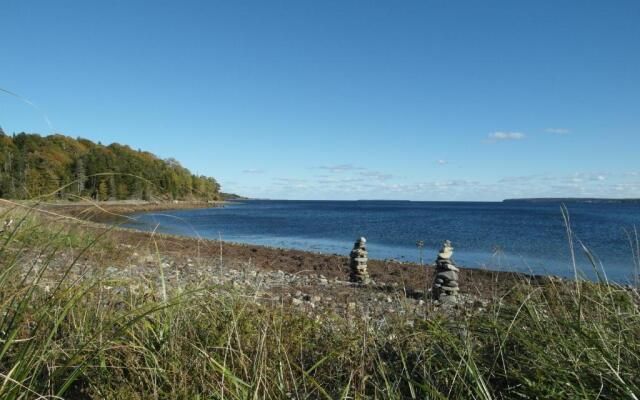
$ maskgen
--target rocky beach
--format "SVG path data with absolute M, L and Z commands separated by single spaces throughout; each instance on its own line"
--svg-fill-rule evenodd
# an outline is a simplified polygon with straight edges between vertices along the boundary
M 161 274 L 170 291 L 194 284 L 221 286 L 267 303 L 292 305 L 316 313 L 334 313 L 344 316 L 357 311 L 362 315 L 381 317 L 400 312 L 422 317 L 439 309 L 443 303 L 447 309 L 468 312 L 486 306 L 487 302 L 505 295 L 518 284 L 542 285 L 558 278 L 469 268 L 457 268 L 451 263 L 452 249 L 447 242 L 440 253 L 431 255 L 435 262 L 424 265 L 388 260 L 368 260 L 364 238 L 358 238 L 350 254 L 325 254 L 296 250 L 192 238 L 120 228 L 117 223 L 127 219 L 130 213 L 179 209 L 183 207 L 200 208 L 225 205 L 201 203 L 131 203 L 114 202 L 103 204 L 43 204 L 36 206 L 48 218 L 74 223 L 74 219 L 79 218 L 86 222 L 86 228 L 106 236 L 116 250 L 110 254 L 105 276 L 114 279 L 127 277 L 140 280 L 132 286 L 113 286 L 108 290 L 147 292 L 151 294 L 160 287 Z M 73 269 L 77 273 L 90 269 L 91 263 L 78 262 Z M 446 300 L 455 291 L 455 301 Z M 63 259 L 60 264 L 65 265 L 71 260 Z M 455 281 L 447 278 L 455 273 Z M 442 281 L 445 274 L 447 284 Z

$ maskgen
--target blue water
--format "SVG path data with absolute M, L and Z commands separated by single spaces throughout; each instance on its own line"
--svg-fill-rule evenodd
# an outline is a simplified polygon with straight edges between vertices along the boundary
M 424 261 L 432 262 L 443 240 L 450 239 L 455 247 L 454 259 L 462 266 L 569 276 L 573 276 L 567 235 L 559 204 L 368 201 L 248 201 L 222 208 L 172 211 L 157 213 L 143 213 L 135 215 L 138 223 L 127 223 L 128 227 L 148 230 L 157 228 L 159 232 L 247 243 L 347 255 L 357 237 L 364 236 L 368 239 L 370 258 L 393 259 L 416 262 L 420 256 L 415 241 L 424 240 Z M 597 256 L 604 266 L 608 278 L 620 282 L 631 282 L 634 271 L 633 253 L 625 230 L 633 232 L 634 226 L 640 227 L 640 204 L 586 203 L 567 203 L 576 240 L 580 240 Z M 576 242 L 577 265 L 587 277 L 594 279 L 593 268 Z

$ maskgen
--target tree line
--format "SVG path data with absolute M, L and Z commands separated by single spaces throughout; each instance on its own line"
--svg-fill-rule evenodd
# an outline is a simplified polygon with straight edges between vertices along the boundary
M 119 200 L 132 199 L 155 200 L 220 200 L 220 186 L 214 178 L 194 175 L 174 159 L 161 159 L 151 153 L 139 150 L 134 150 L 127 146 L 115 143 L 107 146 L 81 138 L 76 139 L 58 134 L 44 137 L 36 134 L 19 133 L 9 136 L 0 130 L 0 198 L 31 199 L 46 196 L 64 199 L 77 199 L 81 197 L 89 197 L 98 200 Z

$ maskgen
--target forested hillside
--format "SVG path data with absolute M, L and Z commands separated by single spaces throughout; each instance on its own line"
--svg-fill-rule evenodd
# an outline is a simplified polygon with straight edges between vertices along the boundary
M 131 199 L 202 200 L 219 200 L 220 187 L 214 178 L 193 175 L 189 170 L 183 167 L 174 159 L 163 160 L 148 152 L 134 150 L 127 146 L 114 143 L 107 146 L 84 139 L 75 139 L 61 135 L 42 136 L 22 133 L 10 136 L 0 132 L 0 198 L 29 199 L 54 193 L 54 197 L 64 199 L 74 199 L 78 196 L 89 197 L 99 200 Z

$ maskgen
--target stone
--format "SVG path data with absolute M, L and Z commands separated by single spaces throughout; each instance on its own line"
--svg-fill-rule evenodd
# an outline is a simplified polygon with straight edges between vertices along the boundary
M 119 271 L 118 269 L 112 266 L 106 268 L 106 273 L 109 275 L 116 275 Z
M 431 292 L 434 300 L 438 300 L 442 302 L 452 303 L 456 303 L 457 301 L 459 290 L 458 275 L 459 269 L 452 260 L 453 250 L 454 249 L 450 241 L 446 240 L 438 254 L 435 264 L 436 268 L 436 272 Z
M 457 272 L 449 270 L 437 272 L 436 279 L 444 279 L 445 282 L 452 281 L 456 281 L 458 280 L 458 276 Z
M 366 240 L 364 237 L 360 237 L 355 243 L 353 249 L 350 253 L 350 281 L 355 283 L 366 284 L 371 283 L 367 269 L 367 261 Z
M 447 260 L 451 258 L 453 253 L 453 248 L 450 241 L 446 240 L 443 245 L 443 246 L 438 255 L 438 258 L 445 260 Z
M 458 300 L 456 295 L 442 295 L 439 300 L 444 304 L 452 304 L 457 303 Z
M 457 272 L 461 271 L 455 266 L 449 263 L 447 263 L 442 265 L 442 269 L 445 269 L 451 271 Z

